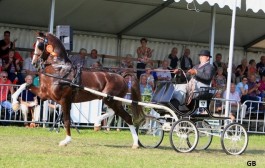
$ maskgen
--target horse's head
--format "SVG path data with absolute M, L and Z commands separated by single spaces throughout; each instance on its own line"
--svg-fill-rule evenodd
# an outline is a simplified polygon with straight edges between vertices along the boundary
M 62 43 L 58 38 L 53 35 L 49 33 L 45 34 L 41 33 L 39 33 L 39 35 L 35 44 L 34 52 L 32 60 L 32 66 L 33 64 L 36 68 L 40 68 L 41 66 L 50 56 L 57 59 L 52 59 L 50 60 L 54 60 L 48 63 L 52 63 L 56 60 L 67 62 L 70 62 L 67 56 L 67 53 Z

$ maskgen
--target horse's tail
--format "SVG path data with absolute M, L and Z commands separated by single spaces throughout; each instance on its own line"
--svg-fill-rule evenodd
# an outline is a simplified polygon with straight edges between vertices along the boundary
M 137 78 L 136 75 L 132 74 L 131 75 L 131 80 L 132 84 L 131 89 L 131 98 L 133 101 L 132 105 L 131 106 L 132 113 L 133 117 L 133 121 L 134 125 L 138 126 L 144 119 L 145 118 L 145 114 L 144 114 L 142 106 L 136 105 L 138 104 L 136 103 L 141 101 L 141 96 L 139 83 Z

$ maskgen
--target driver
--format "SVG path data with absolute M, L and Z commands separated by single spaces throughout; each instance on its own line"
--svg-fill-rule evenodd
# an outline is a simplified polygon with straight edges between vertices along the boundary
M 191 69 L 187 71 L 187 75 L 191 75 L 192 77 L 188 83 L 186 84 L 176 84 L 175 87 L 174 93 L 172 98 L 177 100 L 179 104 L 180 105 L 184 105 L 185 103 L 189 103 L 189 99 L 188 102 L 185 102 L 186 98 L 186 94 L 187 92 L 190 96 L 187 98 L 192 98 L 192 93 L 198 91 L 200 87 L 209 87 L 213 77 L 215 73 L 215 69 L 213 65 L 211 65 L 209 61 L 212 56 L 210 55 L 210 51 L 206 50 L 202 50 L 199 54 L 199 56 L 200 64 L 196 65 Z M 176 73 L 180 70 L 175 68 L 174 73 Z

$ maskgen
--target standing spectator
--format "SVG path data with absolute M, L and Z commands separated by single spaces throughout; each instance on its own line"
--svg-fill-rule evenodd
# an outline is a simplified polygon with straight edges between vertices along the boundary
M 0 115 L 1 113 L 1 108 L 4 107 L 6 111 L 6 119 L 10 120 L 13 112 L 11 103 L 7 99 L 7 97 L 9 92 L 9 90 L 12 95 L 14 92 L 14 90 L 12 86 L 9 86 L 12 84 L 10 80 L 9 81 L 7 72 L 3 71 L 1 72 L 0 85 Z
M 81 48 L 78 55 L 75 55 L 70 58 L 71 61 L 73 65 L 74 65 L 80 68 L 85 68 L 87 67 L 85 57 L 87 54 L 87 50 L 83 48 Z
M 147 46 L 147 39 L 145 38 L 143 38 L 139 41 L 141 42 L 141 46 L 137 48 L 137 54 L 138 58 L 137 61 L 138 59 L 137 67 L 138 71 L 137 69 L 137 78 L 139 79 L 141 74 L 142 74 L 145 72 L 140 69 L 145 69 L 146 63 L 151 62 L 151 59 L 153 50 L 152 50 L 148 47 Z
M 247 59 L 245 58 L 241 60 L 241 64 L 237 66 L 235 74 L 236 76 L 236 81 L 237 83 L 241 81 L 243 76 L 247 76 L 248 74 Z
M 3 59 L 3 68 L 6 72 L 7 71 L 9 79 L 15 84 L 20 84 L 24 83 L 24 81 L 23 77 L 21 73 L 23 61 L 22 63 L 21 59 L 14 58 L 15 52 L 14 50 L 10 50 L 9 53 L 8 57 Z M 18 82 L 13 82 L 16 81 Z
M 215 62 L 213 64 L 216 69 L 217 70 L 220 66 L 223 70 L 223 74 L 226 78 L 227 76 L 227 67 L 225 63 L 223 62 L 222 61 L 222 54 L 221 53 L 217 53 L 215 58 L 216 58 Z
M 99 57 L 98 56 L 98 51 L 96 49 L 92 49 L 90 54 L 87 59 L 87 66 L 88 68 L 92 67 L 93 64 L 97 63 L 99 67 L 100 65 L 101 67 L 101 61 Z
M 16 39 L 12 42 L 11 43 L 10 36 L 10 31 L 5 31 L 4 34 L 4 39 L 2 40 L 0 40 L 0 58 L 4 58 L 9 56 L 8 55 L 10 49 L 14 49 L 15 47 L 15 42 L 18 40 Z
M 265 74 L 265 56 L 261 56 L 260 58 L 260 62 L 258 64 L 257 62 L 256 68 L 260 76 L 260 79 L 262 75 L 263 77 Z
M 20 100 L 21 106 L 20 106 L 23 116 L 25 123 L 24 122 L 25 127 L 28 127 L 27 119 L 28 117 L 28 113 L 31 112 L 32 120 L 33 121 L 39 121 L 40 110 L 40 106 L 38 104 L 37 96 L 34 94 L 28 89 L 24 90 L 23 90 L 20 96 Z M 25 79 L 26 83 L 29 85 L 33 83 L 33 79 L 31 75 L 27 75 Z M 35 124 L 31 122 L 30 127 L 35 127 Z
M 170 81 L 172 78 L 171 74 L 168 68 L 169 63 L 168 60 L 164 60 L 162 64 L 162 67 L 158 68 L 157 71 L 157 77 L 158 81 Z

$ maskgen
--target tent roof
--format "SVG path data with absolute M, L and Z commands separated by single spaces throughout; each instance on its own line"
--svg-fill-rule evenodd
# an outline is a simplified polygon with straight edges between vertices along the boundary
M 75 30 L 113 34 L 167 39 L 192 42 L 209 43 L 211 23 L 211 7 L 207 2 L 201 5 L 196 2 L 195 3 L 200 12 L 191 11 L 187 10 L 187 2 L 183 0 L 177 3 L 171 3 L 160 0 L 71 0 L 56 0 L 55 11 L 55 21 L 54 25 L 69 25 Z M 0 18 L 1 23 L 36 26 L 41 27 L 48 27 L 50 16 L 50 0 L 29 0 L 25 1 L 17 0 L 0 0 L 0 9 L 1 13 Z M 265 34 L 264 30 L 265 24 L 265 14 L 259 10 L 258 14 L 251 11 L 246 11 L 245 3 L 241 2 L 241 10 L 237 10 L 235 41 L 235 46 L 250 47 L 260 41 L 258 48 L 265 48 L 265 44 L 261 42 L 264 38 Z M 226 6 L 222 8 L 217 7 L 215 44 L 228 45 L 229 43 L 232 10 Z M 193 2 L 188 6 L 193 9 Z

